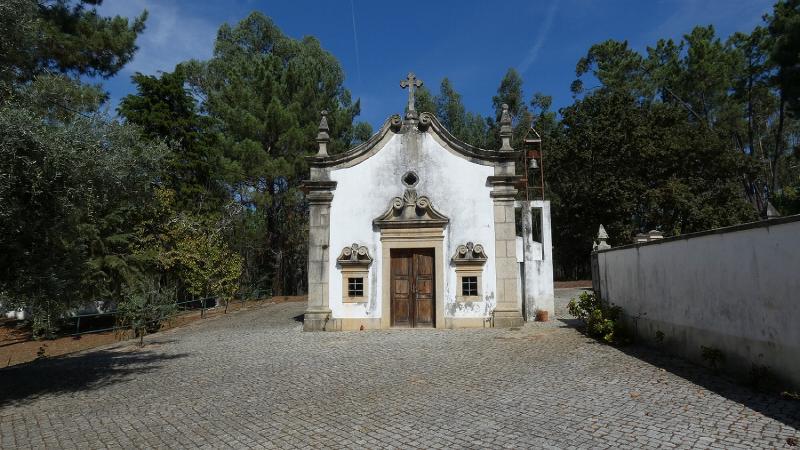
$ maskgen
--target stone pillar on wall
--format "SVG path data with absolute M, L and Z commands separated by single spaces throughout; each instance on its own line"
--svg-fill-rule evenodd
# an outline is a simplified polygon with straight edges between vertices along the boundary
M 307 308 L 304 315 L 304 331 L 324 331 L 332 313 L 329 307 L 329 269 L 330 207 L 336 182 L 327 181 L 307 181 L 305 185 L 309 192 L 307 196 L 309 203 L 308 285 L 308 299 Z
M 519 271 L 516 255 L 515 197 L 518 191 L 514 186 L 518 178 L 515 173 L 515 166 L 514 161 L 516 154 L 511 146 L 511 120 L 507 105 L 504 104 L 500 124 L 501 148 L 498 152 L 507 157 L 496 164 L 494 176 L 489 177 L 489 182 L 492 187 L 491 196 L 494 202 L 495 250 L 496 290 L 496 306 L 494 312 L 494 327 L 513 327 L 520 326 L 524 323 L 521 308 L 521 300 L 518 293 Z
M 603 225 L 600 224 L 597 237 L 593 244 L 591 256 L 592 285 L 593 291 L 598 298 L 603 299 L 603 296 L 601 286 L 598 251 L 607 250 L 611 248 L 607 241 L 609 237 Z
M 311 166 L 311 178 L 303 183 L 309 205 L 308 278 L 308 297 L 307 308 L 304 314 L 304 331 L 324 331 L 331 317 L 331 311 L 329 305 L 329 280 L 330 208 L 337 182 L 329 180 L 329 171 L 322 164 L 327 157 L 327 145 L 330 139 L 328 133 L 327 112 L 323 110 L 317 140 L 319 147 L 317 154 L 308 158 Z

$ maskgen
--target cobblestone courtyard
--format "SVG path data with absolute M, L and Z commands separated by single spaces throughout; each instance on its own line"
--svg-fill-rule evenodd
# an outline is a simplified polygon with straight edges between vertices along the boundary
M 0 370 L 0 448 L 266 447 L 441 448 L 689 447 L 734 448 L 786 448 L 800 437 L 800 402 L 759 394 L 719 378 L 696 366 L 635 348 L 621 350 L 595 343 L 561 321 L 529 325 L 519 330 L 404 330 L 305 334 L 295 317 L 302 313 L 305 304 L 287 303 L 241 312 L 152 336 L 143 351 L 127 344 Z

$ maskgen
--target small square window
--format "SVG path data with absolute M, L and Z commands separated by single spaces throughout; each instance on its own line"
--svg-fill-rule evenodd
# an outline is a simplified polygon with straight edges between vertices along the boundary
M 478 276 L 463 276 L 462 279 L 462 296 L 478 296 Z
M 349 277 L 348 280 L 348 297 L 364 297 L 364 285 L 362 277 Z

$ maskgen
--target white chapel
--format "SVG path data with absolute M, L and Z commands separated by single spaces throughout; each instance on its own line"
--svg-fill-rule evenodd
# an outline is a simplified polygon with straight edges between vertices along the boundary
M 553 275 L 549 201 L 519 201 L 517 186 L 520 154 L 511 147 L 512 128 L 507 106 L 502 112 L 499 150 L 480 149 L 458 140 L 431 113 L 414 110 L 414 90 L 422 83 L 411 74 L 400 85 L 410 90 L 405 116 L 392 115 L 372 138 L 341 154 L 328 154 L 328 126 L 324 111 L 317 136 L 318 152 L 309 158 L 310 178 L 304 183 L 310 208 L 308 271 L 308 306 L 303 318 L 305 331 L 365 330 L 395 328 L 517 327 L 544 310 L 553 316 Z

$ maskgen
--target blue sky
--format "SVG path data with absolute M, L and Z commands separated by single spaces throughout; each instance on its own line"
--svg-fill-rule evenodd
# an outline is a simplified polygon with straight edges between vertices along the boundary
M 133 61 L 115 77 L 102 82 L 110 93 L 112 109 L 123 96 L 134 91 L 129 78 L 135 72 L 154 74 L 160 71 L 171 71 L 178 62 L 193 58 L 204 59 L 210 57 L 217 28 L 224 22 L 236 23 L 255 9 L 271 17 L 284 33 L 295 38 L 313 34 L 342 63 L 346 76 L 345 85 L 362 104 L 362 119 L 377 127 L 388 116 L 402 111 L 407 96 L 398 83 L 410 69 L 436 94 L 442 78 L 447 75 L 461 94 L 468 110 L 488 115 L 492 112 L 491 99 L 508 67 L 515 67 L 523 75 L 526 98 L 537 91 L 553 96 L 555 109 L 572 103 L 569 85 L 574 79 L 575 64 L 591 45 L 607 39 L 627 40 L 634 49 L 643 50 L 661 38 L 679 38 L 697 25 L 713 24 L 719 35 L 726 37 L 736 31 L 749 31 L 761 22 L 761 16 L 771 10 L 772 0 L 579 0 L 408 2 L 371 2 L 364 0 L 318 1 L 303 0 L 281 1 L 252 0 L 226 1 L 194 0 L 105 0 L 100 13 L 134 16 L 146 8 L 150 13 L 146 30 L 138 41 L 140 49 Z

